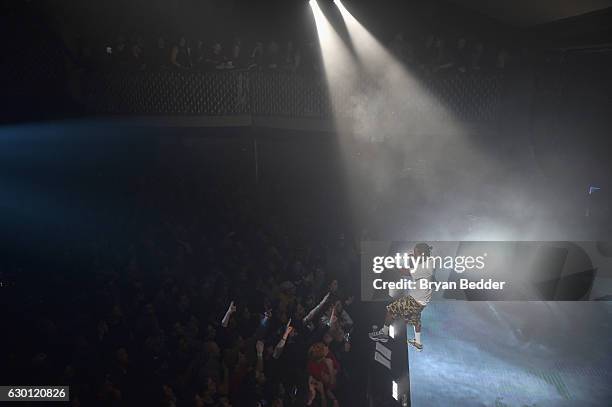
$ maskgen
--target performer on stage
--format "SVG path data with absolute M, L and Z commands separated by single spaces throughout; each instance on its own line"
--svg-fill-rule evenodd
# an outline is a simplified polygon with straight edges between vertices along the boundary
M 388 305 L 384 325 L 380 330 L 370 333 L 369 336 L 374 341 L 387 342 L 389 338 L 389 326 L 395 319 L 402 319 L 407 323 L 414 327 L 414 339 L 408 340 L 408 343 L 415 347 L 419 352 L 424 348 L 421 339 L 421 313 L 431 299 L 432 295 L 432 290 L 429 286 L 425 289 L 420 289 L 417 282 L 417 287 L 406 292 L 397 299 Z M 414 270 L 409 270 L 412 280 L 416 282 L 422 279 L 432 282 L 433 276 L 433 265 L 428 264 L 429 262 L 423 261 L 418 262 Z M 425 259 L 430 256 L 432 247 L 425 243 L 417 243 L 414 248 L 413 252 L 413 256 L 418 257 L 422 255 Z

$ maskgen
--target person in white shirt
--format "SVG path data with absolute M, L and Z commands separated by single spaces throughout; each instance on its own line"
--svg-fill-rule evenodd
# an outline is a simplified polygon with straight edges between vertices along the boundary
M 369 336 L 374 341 L 387 342 L 389 338 L 389 325 L 396 319 L 402 319 L 414 327 L 415 337 L 407 341 L 419 351 L 423 350 L 423 345 L 421 341 L 421 314 L 423 310 L 432 298 L 432 290 L 429 284 L 423 290 L 417 283 L 415 288 L 410 290 L 388 305 L 384 325 L 380 330 L 370 333 Z M 423 261 L 417 263 L 414 270 L 409 270 L 412 280 L 416 282 L 424 279 L 431 282 L 433 278 L 433 267 L 427 262 Z M 430 256 L 432 247 L 425 243 L 417 243 L 414 248 L 413 256 L 417 257 L 421 256 L 425 259 Z

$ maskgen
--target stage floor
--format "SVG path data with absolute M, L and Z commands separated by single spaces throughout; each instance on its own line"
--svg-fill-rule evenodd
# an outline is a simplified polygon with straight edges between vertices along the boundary
M 424 350 L 418 353 L 410 345 L 409 350 L 410 385 L 412 406 L 486 406 L 505 407 L 612 406 L 612 302 L 491 302 L 435 301 L 422 312 Z M 408 326 L 408 338 L 414 337 L 413 328 Z

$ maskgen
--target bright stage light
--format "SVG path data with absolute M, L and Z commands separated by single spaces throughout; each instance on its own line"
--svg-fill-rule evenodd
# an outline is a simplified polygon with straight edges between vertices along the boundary
M 323 41 L 336 41 L 333 37 L 333 29 L 327 20 L 322 11 L 316 0 L 310 0 L 309 4 L 312 10 L 314 17 L 318 36 L 321 43 L 321 47 L 323 48 Z
M 341 98 L 343 94 L 352 90 L 356 73 L 354 61 L 348 49 L 340 37 L 325 16 L 316 0 L 310 0 L 309 4 L 312 10 L 317 30 L 317 33 L 320 45 L 325 75 L 328 86 L 333 108 L 337 107 L 333 100 L 336 98 Z

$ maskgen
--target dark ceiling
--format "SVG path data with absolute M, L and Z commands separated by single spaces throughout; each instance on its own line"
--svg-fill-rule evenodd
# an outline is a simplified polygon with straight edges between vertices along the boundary
M 494 18 L 515 26 L 523 27 L 527 27 L 550 22 L 591 12 L 607 8 L 612 6 L 612 0 L 451 0 L 454 2 Z

